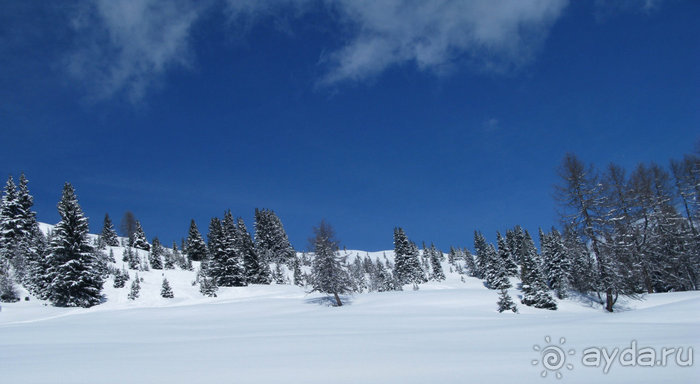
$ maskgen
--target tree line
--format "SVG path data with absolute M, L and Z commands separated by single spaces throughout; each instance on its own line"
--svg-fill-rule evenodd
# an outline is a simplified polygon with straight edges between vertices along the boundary
M 518 225 L 496 235 L 496 244 L 489 243 L 481 232 L 474 231 L 473 250 L 451 247 L 447 255 L 433 245 L 418 247 L 399 226 L 393 230 L 394 258 L 372 259 L 368 255 L 349 261 L 341 252 L 333 228 L 324 220 L 314 229 L 310 245 L 311 253 L 298 255 L 290 243 L 281 221 L 272 209 L 256 209 L 253 236 L 248 230 L 243 219 L 234 217 L 230 211 L 210 220 L 205 241 L 194 220 L 190 223 L 187 238 L 167 249 L 155 236 L 149 243 L 140 223 L 130 211 L 126 213 L 120 226 L 127 239 L 119 239 L 109 215 L 104 215 L 103 228 L 96 241 L 89 241 L 87 220 L 80 207 L 73 187 L 66 182 L 58 208 L 61 220 L 46 237 L 39 229 L 26 177 L 21 175 L 17 186 L 11 176 L 7 181 L 0 206 L 0 301 L 15 301 L 19 299 L 15 285 L 20 284 L 33 294 L 58 306 L 90 306 L 100 303 L 103 284 L 111 277 L 115 287 L 123 288 L 131 277 L 129 270 L 176 269 L 195 270 L 193 262 L 198 264 L 195 281 L 203 295 L 215 296 L 219 287 L 238 287 L 253 284 L 290 283 L 332 295 L 335 305 L 342 305 L 340 295 L 353 292 L 402 290 L 406 285 L 416 289 L 424 282 L 445 280 L 445 267 L 466 277 L 482 279 L 486 287 L 499 292 L 498 311 L 518 311 L 508 291 L 516 280 L 522 305 L 553 310 L 557 308 L 556 299 L 563 299 L 572 294 L 580 294 L 595 298 L 611 312 L 619 296 L 672 291 L 697 290 L 700 271 L 700 202 L 700 155 L 691 154 L 670 162 L 668 169 L 655 164 L 641 164 L 629 172 L 614 163 L 601 170 L 586 165 L 574 155 L 567 154 L 558 169 L 560 180 L 555 191 L 562 226 L 538 231 L 539 251 L 529 232 Z M 123 246 L 122 267 L 117 269 L 112 247 Z M 132 281 L 129 298 L 137 299 L 140 287 L 137 274 Z M 161 293 L 165 298 L 174 296 L 169 283 L 164 279 Z

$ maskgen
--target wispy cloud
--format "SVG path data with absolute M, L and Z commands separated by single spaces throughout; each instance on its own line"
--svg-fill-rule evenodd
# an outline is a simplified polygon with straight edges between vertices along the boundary
M 636 13 L 651 14 L 660 9 L 661 6 L 664 0 L 620 0 L 614 1 L 596 0 L 594 12 L 595 17 L 598 22 L 604 22 L 616 15 L 622 13 L 631 12 Z
M 487 119 L 482 123 L 482 124 L 484 131 L 489 133 L 498 131 L 500 128 L 500 123 L 499 119 L 492 117 Z
M 312 9 L 324 8 L 347 34 L 344 45 L 319 56 L 325 74 L 318 80 L 321 86 L 330 86 L 345 82 L 362 81 L 376 76 L 393 66 L 412 65 L 423 72 L 444 73 L 455 67 L 466 63 L 480 70 L 501 71 L 520 66 L 532 59 L 546 37 L 552 24 L 558 19 L 568 0 L 438 0 L 428 1 L 406 0 L 247 0 L 206 1 L 176 0 L 165 2 L 153 0 L 93 0 L 85 5 L 74 19 L 74 27 L 80 36 L 66 61 L 66 68 L 73 77 L 86 83 L 95 99 L 105 99 L 121 93 L 133 101 L 139 101 L 167 69 L 175 67 L 189 67 L 194 60 L 190 44 L 192 27 L 210 8 L 226 12 L 236 33 L 269 17 L 297 17 Z
M 164 71 L 173 67 L 187 67 L 193 61 L 190 49 L 190 32 L 193 25 L 212 2 L 206 1 L 194 2 L 186 0 L 172 0 L 167 2 L 152 0 L 95 0 L 84 4 L 73 17 L 73 27 L 77 33 L 76 48 L 68 56 L 65 61 L 66 70 L 76 79 L 84 82 L 91 96 L 97 99 L 107 98 L 123 92 L 131 101 L 139 101 Z
M 332 53 L 325 59 L 330 69 L 322 80 L 326 85 L 344 81 L 362 80 L 377 75 L 392 66 L 409 63 L 421 70 L 440 72 L 459 62 L 469 62 L 477 64 L 481 69 L 500 70 L 519 66 L 531 60 L 546 36 L 552 24 L 556 21 L 567 4 L 567 0 L 473 0 L 469 1 L 451 0 L 419 1 L 411 0 L 343 0 L 334 3 L 344 22 L 353 26 L 353 33 L 347 45 Z

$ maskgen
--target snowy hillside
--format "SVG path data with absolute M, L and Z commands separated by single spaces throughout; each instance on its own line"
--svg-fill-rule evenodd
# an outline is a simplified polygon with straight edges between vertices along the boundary
M 417 292 L 406 286 L 402 292 L 365 293 L 345 297 L 345 307 L 328 307 L 325 296 L 294 285 L 253 285 L 245 287 L 220 287 L 217 297 L 204 297 L 193 283 L 196 272 L 177 269 L 140 271 L 142 291 L 136 300 L 127 299 L 129 288 L 114 288 L 112 276 L 105 282 L 105 302 L 92 308 L 56 308 L 34 299 L 3 305 L 0 314 L 0 358 L 2 383 L 109 383 L 122 382 L 185 383 L 201 382 L 224 383 L 454 383 L 477 382 L 544 382 L 540 375 L 545 370 L 552 381 L 559 371 L 566 382 L 686 383 L 698 378 L 698 367 L 680 367 L 688 358 L 688 348 L 700 348 L 700 292 L 652 294 L 640 300 L 626 299 L 619 313 L 610 314 L 583 298 L 559 300 L 557 312 L 518 305 L 519 313 L 496 312 L 497 291 L 486 289 L 481 280 L 457 274 L 445 261 L 446 281 L 422 284 Z M 590 347 L 627 349 L 634 340 L 640 349 L 647 346 L 659 351 L 664 347 L 684 348 L 679 364 L 673 353 L 665 367 L 626 367 L 614 360 L 604 374 L 605 365 L 588 367 L 581 362 L 583 350 Z M 547 347 L 546 335 L 556 347 L 564 336 L 563 350 L 575 352 L 564 357 L 571 368 L 543 369 L 543 355 L 532 346 Z M 357 256 L 392 261 L 394 252 L 343 251 L 351 262 Z M 159 295 L 163 276 L 169 280 L 176 298 L 166 299 Z M 110 247 L 118 262 L 114 265 L 121 268 L 122 247 Z M 509 289 L 518 304 L 518 289 Z

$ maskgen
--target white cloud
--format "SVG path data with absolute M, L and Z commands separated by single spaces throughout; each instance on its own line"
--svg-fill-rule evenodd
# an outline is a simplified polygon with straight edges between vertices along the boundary
M 134 102 L 141 99 L 149 86 L 168 68 L 179 66 L 188 66 L 191 60 L 189 37 L 192 26 L 202 14 L 211 2 L 195 2 L 184 0 L 159 1 L 155 0 L 93 0 L 78 11 L 73 20 L 73 26 L 77 33 L 77 48 L 68 55 L 65 65 L 68 71 L 75 79 L 85 82 L 92 96 L 98 99 L 108 98 L 118 93 L 124 93 Z
M 407 63 L 414 64 L 418 69 L 439 72 L 445 68 L 465 60 L 477 64 L 482 68 L 496 70 L 516 67 L 530 60 L 546 36 L 551 25 L 556 21 L 567 4 L 567 0 L 472 0 L 468 1 L 450 0 L 419 1 L 413 0 L 342 0 L 332 3 L 344 22 L 353 26 L 353 33 L 347 45 L 332 53 L 325 60 L 330 68 L 322 82 L 328 84 L 350 80 L 361 80 L 379 74 L 391 66 Z
M 246 29 L 270 16 L 277 18 L 296 18 L 311 9 L 324 8 L 348 37 L 341 46 L 324 54 L 319 53 L 325 73 L 319 81 L 322 86 L 351 81 L 361 81 L 378 75 L 392 66 L 410 64 L 420 70 L 441 73 L 466 63 L 480 70 L 507 70 L 530 61 L 567 4 L 567 0 L 325 0 L 248 0 L 204 1 L 182 0 L 161 1 L 153 0 L 92 0 L 74 19 L 74 26 L 79 35 L 76 49 L 69 54 L 66 64 L 69 73 L 89 87 L 96 98 L 102 99 L 123 93 L 133 101 L 138 101 L 166 70 L 175 67 L 188 67 L 192 62 L 190 36 L 193 25 L 215 4 L 217 12 L 224 8 L 235 29 Z

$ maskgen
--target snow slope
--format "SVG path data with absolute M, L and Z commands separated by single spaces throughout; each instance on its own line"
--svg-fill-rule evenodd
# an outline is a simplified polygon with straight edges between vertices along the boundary
M 303 288 L 290 285 L 253 286 L 238 288 L 221 288 L 217 298 L 203 297 L 192 283 L 195 273 L 182 270 L 138 272 L 143 279 L 141 297 L 134 301 L 127 300 L 128 288 L 114 289 L 110 278 L 105 285 L 106 303 L 92 308 L 54 308 L 34 299 L 1 306 L 0 319 L 0 383 L 397 383 L 439 383 L 502 382 L 537 383 L 557 380 L 553 370 L 544 379 L 540 352 L 533 350 L 534 345 L 546 346 L 545 336 L 551 336 L 555 346 L 565 336 L 564 350 L 574 349 L 575 355 L 565 356 L 573 369 L 561 368 L 564 383 L 691 383 L 700 377 L 697 366 L 680 367 L 674 362 L 665 367 L 624 367 L 614 362 L 607 374 L 600 368 L 582 366 L 582 350 L 588 347 L 627 348 L 634 339 L 640 347 L 700 348 L 700 293 L 694 292 L 655 294 L 623 302 L 618 313 L 609 314 L 582 298 L 558 301 L 559 311 L 546 311 L 519 305 L 520 313 L 496 313 L 497 292 L 485 288 L 480 280 L 449 273 L 449 265 L 445 262 L 446 282 L 422 284 L 419 291 L 368 293 L 345 297 L 347 305 L 339 308 L 329 307 L 322 294 L 307 294 Z M 163 274 L 172 286 L 176 299 L 163 299 L 159 295 Z M 115 256 L 120 266 L 121 248 L 114 248 Z M 372 258 L 383 257 L 384 252 L 370 253 Z M 509 291 L 517 303 L 517 289 Z

